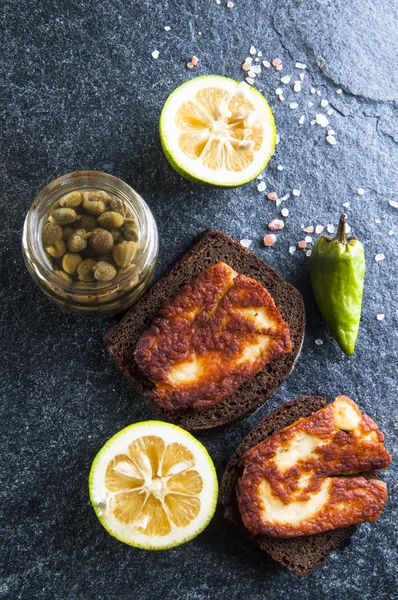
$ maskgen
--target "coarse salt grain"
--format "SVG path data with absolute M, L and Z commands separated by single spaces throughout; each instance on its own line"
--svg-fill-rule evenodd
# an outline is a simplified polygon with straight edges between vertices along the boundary
M 282 202 L 288 200 L 290 198 L 290 194 L 288 193 L 284 195 L 284 196 L 278 199 Z
M 291 80 L 291 77 L 287 75 L 286 75 L 282 77 L 281 77 L 280 81 L 284 84 L 288 84 Z
M 305 240 L 302 240 L 297 243 L 297 246 L 302 249 L 306 248 L 307 244 Z
M 382 253 L 378 253 L 380 254 L 375 255 L 375 261 L 378 262 L 379 262 L 385 259 L 385 255 Z
M 273 245 L 276 241 L 277 237 L 273 234 L 268 234 L 264 236 L 263 240 L 264 246 L 268 247 Z
M 329 116 L 333 115 L 334 112 L 333 109 L 328 109 L 327 113 Z
M 170 29 L 170 26 L 164 26 L 164 30 L 167 32 L 170 31 L 171 27 Z
M 260 179 L 260 181 L 263 177 L 263 174 L 262 173 L 260 174 L 256 177 L 256 179 Z
M 282 88 L 276 88 L 275 91 L 276 95 L 281 95 L 283 92 Z
M 158 50 L 154 50 L 151 54 L 154 59 L 157 59 L 159 56 L 159 52 Z
M 254 83 L 254 79 L 250 77 L 246 77 L 245 80 L 249 85 L 253 85 Z
M 296 93 L 301 91 L 302 87 L 301 88 L 301 83 L 299 82 L 295 82 L 294 85 L 293 89 Z
M 309 101 L 307 105 L 308 107 L 312 107 L 313 106 L 313 102 Z
M 317 225 L 315 229 L 315 233 L 318 234 L 319 234 L 324 230 L 324 226 L 322 225 Z
M 316 339 L 315 342 L 316 345 L 319 346 L 323 345 L 323 340 L 319 339 Z
M 341 89 L 337 89 L 336 92 L 337 95 L 339 95 L 343 93 L 343 90 Z
M 244 239 L 240 240 L 240 243 L 243 247 L 248 248 L 252 244 L 252 240 L 250 239 Z
M 322 99 L 320 103 L 321 107 L 327 107 L 329 103 L 328 100 L 324 99 Z
M 303 231 L 307 233 L 313 233 L 314 231 L 314 226 L 308 226 L 304 228 Z
M 296 249 L 296 247 L 294 246 L 290 246 L 289 248 L 289 252 L 291 255 L 295 253 Z
M 295 63 L 295 68 L 300 69 L 306 69 L 306 64 L 298 62 Z
M 278 197 L 276 193 L 277 192 L 270 192 L 267 196 L 269 200 L 275 201 L 279 198 Z
M 248 72 L 248 76 L 254 79 L 256 77 L 256 73 L 254 69 L 254 67 L 251 67 L 249 71 Z
M 256 48 L 252 45 L 251 44 L 249 51 L 249 52 L 251 55 L 255 55 L 256 53 Z
M 300 80 L 303 81 L 305 77 L 305 74 L 304 73 L 300 73 L 299 76 Z
M 300 190 L 296 189 L 293 189 L 292 191 L 292 195 L 296 197 L 300 196 L 300 192 L 301 194 Z
M 283 95 L 279 95 L 278 98 L 278 100 L 282 102 L 285 101 L 285 97 Z
M 375 223 L 378 224 L 382 223 L 381 222 L 381 220 L 379 219 L 375 219 Z
M 350 206 L 350 202 L 346 201 L 348 202 L 343 203 L 343 207 L 345 208 L 349 208 Z
M 188 62 L 187 64 L 187 68 L 192 69 L 194 68 L 194 66 L 192 62 Z
M 304 124 L 305 120 L 305 116 L 303 115 L 299 118 L 298 122 L 300 125 Z
M 266 60 L 262 61 L 262 64 L 264 68 L 269 68 L 271 67 L 271 63 L 268 61 L 264 61 Z
M 365 194 L 365 190 L 362 188 L 358 188 L 357 190 L 357 194 L 361 196 L 363 196 Z
M 291 102 L 289 105 L 290 109 L 294 110 L 298 108 L 298 104 L 295 102 Z
M 389 230 L 388 232 L 388 236 L 393 236 L 394 235 L 394 231 L 393 230 Z
M 316 124 L 316 120 L 311 120 L 310 123 L 311 127 L 312 126 Z
M 376 318 L 379 322 L 380 321 L 384 320 L 385 315 L 382 313 L 378 314 L 377 313 Z
M 261 74 L 261 66 L 259 65 L 254 65 L 252 68 L 253 72 L 258 75 L 259 74 Z
M 346 233 L 350 233 L 351 232 L 351 228 L 349 224 L 347 222 L 346 225 Z
M 284 228 L 284 223 L 282 220 L 276 219 L 272 219 L 268 224 L 268 228 L 273 231 L 276 231 Z
M 283 69 L 283 67 L 281 63 L 280 65 L 279 65 L 275 68 L 277 72 L 278 71 L 282 71 Z
M 258 57 L 262 57 L 262 51 L 258 51 L 257 54 Z
M 234 7 L 234 3 L 230 0 L 229 0 L 226 5 L 228 9 L 229 7 L 230 9 Z
M 305 253 L 307 257 L 310 257 L 312 252 L 311 250 L 307 250 L 306 253 Z
M 330 135 L 326 136 L 326 141 L 331 145 L 336 145 L 337 142 L 335 137 Z
M 333 224 L 327 224 L 326 228 L 328 233 L 334 233 L 335 229 Z
M 327 131 L 327 135 L 335 136 L 336 134 L 335 130 L 331 129 L 330 129 L 328 130 Z
M 278 145 L 280 141 L 280 137 L 278 133 L 276 136 L 276 145 Z
M 272 65 L 275 67 L 280 66 L 282 62 L 280 58 L 274 58 L 272 61 Z
M 322 94 L 321 90 L 317 90 L 316 93 L 316 95 L 320 97 Z
M 195 66 L 197 66 L 199 62 L 199 58 L 198 57 L 194 55 L 191 59 L 191 63 Z
M 282 165 L 278 165 L 277 168 L 278 171 L 283 171 L 284 167 Z
M 259 192 L 263 192 L 266 188 L 266 183 L 263 181 L 262 181 L 257 185 L 257 189 Z
M 398 202 L 391 200 L 390 202 L 389 200 L 389 205 L 394 208 L 398 208 Z
M 324 114 L 319 113 L 317 114 L 316 115 L 316 122 L 323 128 L 327 127 L 327 126 L 329 122 L 327 118 Z
M 251 63 L 250 63 L 246 61 L 242 64 L 242 70 L 246 72 L 250 70 L 251 68 Z
M 311 94 L 315 94 L 316 93 L 316 89 L 315 88 L 311 88 L 310 91 Z
M 284 217 L 288 217 L 289 215 L 289 210 L 286 208 L 282 208 L 281 211 L 281 215 Z
M 310 236 L 306 236 L 305 239 L 306 243 L 312 243 L 312 237 Z

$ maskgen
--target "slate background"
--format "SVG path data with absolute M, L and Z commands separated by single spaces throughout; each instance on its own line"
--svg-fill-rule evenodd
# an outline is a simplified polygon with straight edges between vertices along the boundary
M 238 0 L 231 10 L 210 0 L 176 1 L 35 1 L 2 0 L 0 21 L 3 37 L 0 66 L 1 106 L 1 330 L 2 464 L 1 478 L 3 551 L 0 597 L 15 599 L 120 599 L 152 600 L 253 599 L 389 599 L 398 597 L 396 579 L 397 471 L 394 441 L 397 431 L 396 389 L 397 341 L 397 212 L 387 201 L 397 199 L 398 139 L 397 3 L 384 0 L 363 3 L 358 0 L 287 2 Z M 186 546 L 163 553 L 145 553 L 117 543 L 100 526 L 88 501 L 87 476 L 93 457 L 106 440 L 126 424 L 152 417 L 141 399 L 134 394 L 106 356 L 101 337 L 113 321 L 78 319 L 59 310 L 37 289 L 24 268 L 20 248 L 23 219 L 36 193 L 56 176 L 86 168 L 107 171 L 127 181 L 148 201 L 158 222 L 161 246 L 157 275 L 204 227 L 216 227 L 237 238 L 253 238 L 252 250 L 303 292 L 308 322 L 302 355 L 293 373 L 261 411 L 235 427 L 202 438 L 214 459 L 219 475 L 239 441 L 262 416 L 280 403 L 303 394 L 323 394 L 330 400 L 344 391 L 378 422 L 395 460 L 385 477 L 391 497 L 378 523 L 361 525 L 345 549 L 333 554 L 315 574 L 299 579 L 270 560 L 225 523 L 219 513 L 204 533 Z M 260 244 L 269 220 L 278 216 L 279 210 L 250 184 L 239 190 L 206 189 L 189 183 L 172 171 L 162 154 L 156 127 L 162 104 L 174 88 L 194 75 L 214 72 L 243 80 L 240 66 L 253 42 L 266 59 L 283 58 L 284 71 L 265 70 L 255 83 L 274 107 L 280 142 L 265 174 L 268 191 L 286 192 L 299 187 L 302 195 L 287 202 L 291 214 L 274 247 L 266 249 Z M 365 245 L 368 265 L 362 323 L 355 358 L 343 356 L 320 320 L 309 289 L 308 260 L 300 250 L 291 257 L 287 248 L 302 238 L 301 225 L 335 223 L 347 200 L 350 225 Z M 337 146 L 325 144 L 325 131 L 307 123 L 319 109 L 306 107 L 313 84 L 335 109 L 329 123 L 337 133 Z M 296 60 L 308 65 L 301 95 L 289 90 L 284 104 L 277 102 L 274 91 L 282 74 L 297 75 Z M 186 62 L 195 53 L 202 61 L 194 73 L 187 70 Z M 387 258 L 377 265 L 373 255 L 383 251 Z M 295 99 L 301 107 L 294 111 L 285 104 Z M 304 126 L 297 125 L 300 114 L 307 116 Z M 315 64 L 320 56 L 325 64 L 321 71 Z M 362 198 L 355 193 L 359 186 L 367 191 Z M 157 61 L 150 56 L 156 48 L 161 53 Z M 376 321 L 376 313 L 385 313 L 384 321 Z M 334 93 L 339 86 L 345 91 L 340 97 Z M 325 343 L 318 347 L 313 343 L 318 337 Z

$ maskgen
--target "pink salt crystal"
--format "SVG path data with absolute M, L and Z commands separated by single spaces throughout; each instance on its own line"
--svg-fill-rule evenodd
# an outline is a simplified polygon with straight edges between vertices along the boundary
M 249 85 L 253 85 L 254 81 L 254 79 L 250 77 L 246 77 L 245 80 Z
M 274 60 L 273 58 L 272 65 L 275 67 L 280 66 L 282 62 L 280 58 L 275 58 Z
M 193 69 L 194 66 L 192 62 L 188 62 L 187 65 L 187 66 L 189 69 Z
M 273 245 L 276 241 L 276 236 L 273 234 L 268 234 L 264 236 L 263 240 L 264 246 L 268 247 Z
M 306 248 L 307 244 L 305 240 L 302 240 L 297 243 L 297 246 L 302 249 Z
M 269 222 L 268 227 L 270 230 L 275 231 L 279 230 L 284 228 L 284 223 L 282 220 L 276 219 L 274 219 Z
M 309 233 L 313 233 L 314 231 L 314 226 L 308 226 L 303 229 L 304 232 Z
M 269 200 L 271 200 L 276 201 L 278 198 L 277 194 L 274 192 L 270 192 L 267 196 Z
M 228 8 L 232 8 L 234 7 L 234 3 L 230 0 L 229 0 L 226 5 Z
M 246 72 L 250 70 L 251 67 L 251 63 L 247 62 L 249 61 L 245 61 L 242 65 L 242 70 L 246 71 Z
M 191 64 L 192 62 L 193 66 L 197 66 L 197 65 L 199 61 L 198 57 L 194 55 L 191 59 Z

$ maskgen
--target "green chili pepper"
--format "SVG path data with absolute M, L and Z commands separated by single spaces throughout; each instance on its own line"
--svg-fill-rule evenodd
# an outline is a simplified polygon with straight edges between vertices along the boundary
M 365 260 L 363 244 L 353 236 L 346 238 L 346 225 L 347 215 L 342 213 L 335 239 L 324 235 L 316 241 L 313 247 L 310 260 L 310 273 L 312 287 L 315 299 L 322 316 L 340 347 L 347 355 L 353 355 L 359 328 L 365 271 Z

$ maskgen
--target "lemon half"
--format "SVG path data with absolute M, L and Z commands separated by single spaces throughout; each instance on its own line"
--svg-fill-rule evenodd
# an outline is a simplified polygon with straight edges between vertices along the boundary
M 205 75 L 193 79 L 178 87 L 168 98 L 163 108 L 160 119 L 160 134 L 162 146 L 166 156 L 173 168 L 188 179 L 220 187 L 235 187 L 240 186 L 254 179 L 266 166 L 274 150 L 276 139 L 276 128 L 272 111 L 267 101 L 262 94 L 244 82 L 238 82 L 229 78 L 215 75 Z
M 159 421 L 147 421 L 132 425 L 120 431 L 107 442 L 94 459 L 89 476 L 89 487 L 90 499 L 99 520 L 106 530 L 119 541 L 136 547 L 153 550 L 167 549 L 184 543 L 195 537 L 207 526 L 214 514 L 218 495 L 218 483 L 214 465 L 204 446 L 189 433 L 177 426 Z

